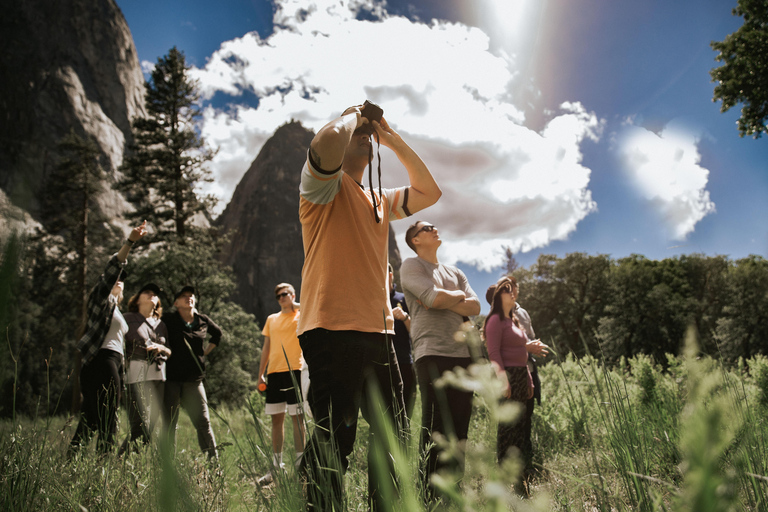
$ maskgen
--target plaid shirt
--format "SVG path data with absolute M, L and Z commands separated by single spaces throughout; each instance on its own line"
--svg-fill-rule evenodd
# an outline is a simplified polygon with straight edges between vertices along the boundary
M 127 263 L 119 263 L 116 254 L 109 261 L 104 272 L 100 277 L 99 281 L 90 293 L 87 306 L 87 312 L 88 316 L 85 333 L 75 345 L 82 354 L 82 364 L 86 365 L 91 361 L 98 351 L 110 327 L 117 301 L 110 300 L 112 289 L 116 283 L 120 273 Z

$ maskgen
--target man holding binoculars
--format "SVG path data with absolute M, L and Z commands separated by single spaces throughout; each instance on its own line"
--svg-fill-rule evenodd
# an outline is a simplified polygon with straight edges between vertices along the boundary
M 389 366 L 398 364 L 387 334 L 394 334 L 394 320 L 389 302 L 387 276 L 389 221 L 404 218 L 432 205 L 440 198 L 441 191 L 425 164 L 383 117 L 380 107 L 367 102 L 347 109 L 341 115 L 323 127 L 312 140 L 301 176 L 299 210 L 305 254 L 301 292 L 302 312 L 298 327 L 299 340 L 309 369 L 311 383 L 308 401 L 317 425 L 305 451 L 301 469 L 307 474 L 309 508 L 316 510 L 341 510 L 343 505 L 342 480 L 354 444 L 359 409 L 371 426 L 371 442 L 369 446 L 369 502 L 374 509 L 381 508 L 383 485 L 393 490 L 394 475 L 390 456 L 384 450 L 384 417 L 398 433 L 404 428 L 402 385 L 398 372 L 389 372 Z M 366 190 L 362 184 L 365 168 L 372 165 L 373 148 L 371 136 L 393 151 L 408 172 L 410 186 L 391 189 Z M 377 466 L 388 467 L 388 473 L 377 472 Z M 371 400 L 379 392 L 383 400 Z

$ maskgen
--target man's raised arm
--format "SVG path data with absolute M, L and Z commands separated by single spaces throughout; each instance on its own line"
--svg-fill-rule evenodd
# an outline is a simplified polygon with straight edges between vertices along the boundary
M 418 155 L 388 124 L 383 117 L 380 123 L 373 121 L 373 125 L 379 137 L 382 144 L 394 151 L 400 161 L 406 169 L 409 176 L 410 186 L 407 206 L 410 213 L 413 214 L 436 203 L 441 196 L 442 192 L 427 167 Z
M 347 147 L 355 130 L 367 120 L 360 115 L 360 107 L 355 106 L 348 108 L 338 117 L 321 128 L 310 143 L 310 155 L 314 164 L 322 170 L 331 171 L 338 169 L 342 164 Z

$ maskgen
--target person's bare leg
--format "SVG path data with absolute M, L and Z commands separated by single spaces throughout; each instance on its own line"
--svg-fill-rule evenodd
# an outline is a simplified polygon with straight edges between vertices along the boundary
M 276 461 L 278 465 L 281 461 L 284 441 L 284 425 L 285 413 L 280 413 L 272 415 L 272 446 L 274 455 L 279 456 L 280 460 Z

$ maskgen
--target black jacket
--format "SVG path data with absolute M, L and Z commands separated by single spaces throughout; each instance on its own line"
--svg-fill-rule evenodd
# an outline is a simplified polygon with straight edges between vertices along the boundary
M 196 313 L 194 322 L 190 329 L 177 311 L 163 315 L 162 319 L 166 326 L 168 333 L 168 345 L 172 352 L 166 364 L 167 380 L 188 382 L 202 380 L 205 376 L 205 367 L 204 344 L 207 335 L 211 336 L 209 342 L 218 346 L 221 340 L 222 332 L 219 326 L 206 315 Z

